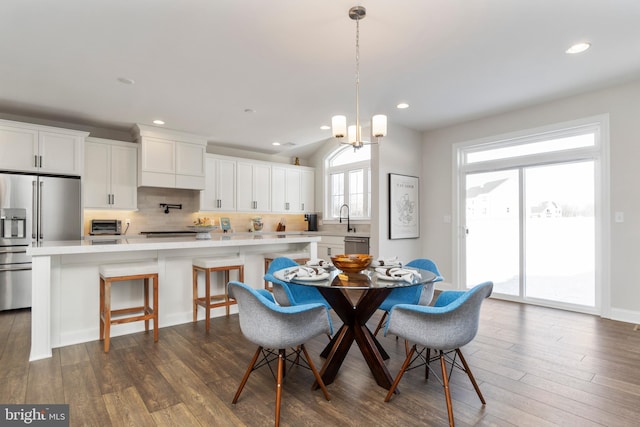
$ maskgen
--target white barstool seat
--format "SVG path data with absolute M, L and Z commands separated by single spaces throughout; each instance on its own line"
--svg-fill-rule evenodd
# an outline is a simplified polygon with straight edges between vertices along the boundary
M 270 263 L 275 259 L 280 257 L 284 257 L 289 258 L 293 260 L 299 264 L 303 264 L 310 260 L 310 253 L 306 251 L 291 251 L 289 252 L 275 252 L 267 253 L 263 254 L 264 260 L 264 273 L 266 274 L 268 271 Z M 264 285 L 265 289 L 271 291 L 272 289 L 268 281 L 265 280 Z
M 104 340 L 104 351 L 108 353 L 110 344 L 110 333 L 111 325 L 145 320 L 145 331 L 149 332 L 149 320 L 153 320 L 154 326 L 154 342 L 158 341 L 159 336 L 158 325 L 158 265 L 156 261 L 126 263 L 99 265 L 100 283 L 100 340 Z M 111 284 L 129 280 L 143 280 L 144 286 L 144 304 L 140 306 L 111 310 Z M 149 304 L 149 279 L 153 279 L 153 306 Z
M 206 331 L 208 332 L 210 328 L 210 309 L 218 307 L 226 307 L 226 315 L 228 318 L 230 311 L 230 305 L 236 304 L 236 300 L 229 300 L 227 285 L 229 281 L 230 271 L 237 269 L 240 283 L 244 281 L 244 257 L 237 255 L 235 256 L 225 256 L 206 258 L 197 258 L 192 261 L 193 281 L 193 322 L 197 322 L 197 307 L 202 306 L 205 310 Z M 211 273 L 219 271 L 224 271 L 224 293 L 221 294 L 211 295 Z M 202 298 L 198 296 L 198 272 L 203 272 L 205 276 L 205 294 Z

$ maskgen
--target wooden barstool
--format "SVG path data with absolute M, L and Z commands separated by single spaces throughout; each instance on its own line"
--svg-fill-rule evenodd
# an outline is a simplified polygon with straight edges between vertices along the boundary
M 310 260 L 310 256 L 309 252 L 279 252 L 267 253 L 263 254 L 264 260 L 264 273 L 266 274 L 268 271 L 270 263 L 275 259 L 281 257 L 285 257 L 289 258 L 293 260 L 299 264 L 303 264 Z M 272 291 L 272 287 L 269 282 L 265 280 L 264 285 L 265 289 Z
M 104 351 L 109 353 L 111 325 L 145 320 L 145 331 L 149 332 L 149 320 L 153 320 L 154 332 L 154 342 L 158 341 L 159 334 L 158 327 L 158 266 L 156 261 L 144 262 L 126 263 L 103 265 L 99 266 L 100 280 L 100 340 L 104 340 Z M 111 309 L 111 284 L 117 282 L 142 279 L 144 284 L 144 305 L 114 310 Z M 149 303 L 149 280 L 153 280 L 153 307 Z M 123 315 L 131 315 L 121 317 Z
M 227 285 L 229 281 L 230 271 L 237 269 L 240 283 L 244 281 L 244 258 L 240 256 L 207 258 L 193 259 L 193 322 L 197 322 L 197 307 L 202 306 L 205 310 L 206 331 L 209 332 L 210 326 L 210 309 L 218 307 L 226 307 L 226 317 L 229 317 L 230 305 L 236 304 L 236 300 L 229 300 Z M 224 271 L 224 293 L 220 294 L 211 295 L 211 273 L 220 271 Z M 198 271 L 204 272 L 205 276 L 205 297 L 198 297 Z

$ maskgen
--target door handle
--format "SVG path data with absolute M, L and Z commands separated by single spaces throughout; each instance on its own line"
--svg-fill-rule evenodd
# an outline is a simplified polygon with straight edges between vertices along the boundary
M 37 181 L 32 181 L 32 239 L 36 240 L 37 234 L 37 224 L 36 220 L 37 216 L 37 211 L 36 213 L 35 209 L 38 205 L 37 204 L 37 189 L 36 185 Z
M 41 240 L 44 238 L 43 235 L 42 219 L 44 215 L 42 203 L 43 183 L 42 181 L 39 182 L 38 201 L 38 208 L 39 212 L 38 217 L 38 227 L 40 239 Z
M 29 271 L 32 270 L 31 266 L 27 267 L 13 268 L 2 268 L 0 269 L 0 273 L 5 272 L 25 271 Z

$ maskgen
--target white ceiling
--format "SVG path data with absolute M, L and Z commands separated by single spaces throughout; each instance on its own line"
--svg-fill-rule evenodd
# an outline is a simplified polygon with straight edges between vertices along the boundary
M 272 147 L 272 141 L 296 144 L 296 149 L 330 137 L 330 131 L 319 130 L 335 114 L 346 114 L 349 121 L 355 121 L 355 22 L 348 18 L 348 8 L 360 4 L 367 8 L 367 16 L 361 23 L 361 116 L 364 122 L 374 113 L 387 113 L 390 123 L 422 131 L 634 79 L 640 78 L 640 0 L 370 0 L 356 1 L 330 0 L 1 0 L 0 5 L 0 112 L 128 131 L 135 123 L 150 124 L 154 118 L 164 119 L 168 128 L 204 135 L 210 142 L 268 153 L 290 152 L 291 146 Z M 570 56 L 563 51 L 577 41 L 590 41 L 593 47 L 583 54 Z M 119 76 L 136 80 L 132 86 L 119 83 Z M 394 105 L 404 100 L 411 108 L 398 111 Z

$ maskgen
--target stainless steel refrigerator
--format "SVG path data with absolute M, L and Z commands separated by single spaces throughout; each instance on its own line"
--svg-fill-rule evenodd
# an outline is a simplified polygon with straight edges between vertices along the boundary
M 81 238 L 82 231 L 81 216 L 81 189 L 79 177 L 70 177 L 34 175 L 0 171 L 0 310 L 31 307 L 31 257 L 25 253 L 28 246 L 46 241 L 76 240 Z

